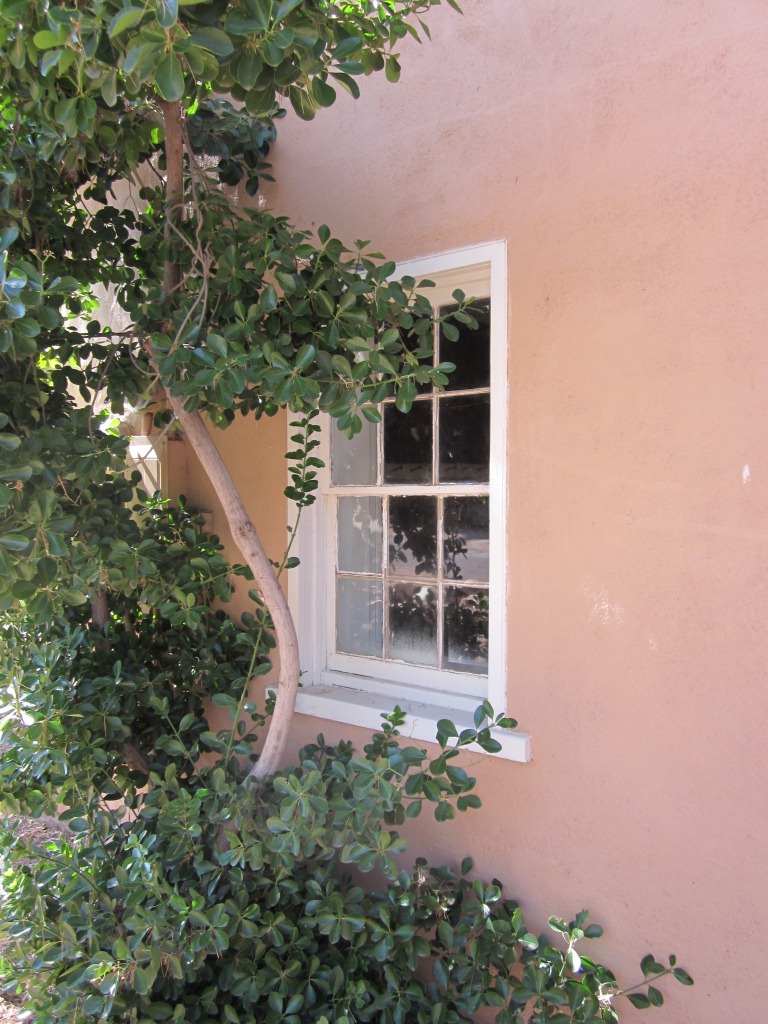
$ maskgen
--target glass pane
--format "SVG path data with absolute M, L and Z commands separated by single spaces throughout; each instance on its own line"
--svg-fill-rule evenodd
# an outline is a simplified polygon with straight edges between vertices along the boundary
M 388 542 L 389 560 L 389 572 L 398 575 L 415 575 L 428 574 L 434 576 L 436 572 L 437 550 L 437 499 L 429 497 L 404 496 L 390 498 L 389 505 Z
M 437 666 L 437 602 L 435 589 L 417 584 L 397 584 L 389 588 L 389 646 L 388 657 L 415 664 Z
M 457 370 L 449 376 L 449 381 L 446 390 L 483 388 L 490 386 L 490 300 L 486 299 L 475 303 L 470 312 L 479 325 L 475 330 L 466 325 L 451 321 L 459 332 L 459 339 L 452 341 L 446 338 L 441 326 L 439 338 L 438 362 L 450 361 L 456 364 Z M 456 305 L 440 307 L 440 315 L 457 310 Z
M 402 414 L 391 403 L 384 406 L 384 482 L 432 483 L 432 401 L 415 401 L 408 414 Z
M 489 567 L 489 505 L 487 497 L 454 497 L 445 499 L 444 508 L 443 539 L 444 577 L 450 580 L 471 580 L 487 582 Z
M 377 482 L 377 454 L 376 450 L 377 436 L 377 425 L 364 420 L 361 431 L 350 440 L 333 422 L 331 426 L 331 475 L 333 484 L 372 484 Z
M 487 674 L 488 670 L 488 594 L 487 590 L 451 587 L 444 590 L 444 649 L 445 667 L 454 670 Z
M 381 580 L 372 580 L 359 578 L 338 577 L 337 584 L 336 621 L 337 651 L 370 657 L 383 657 L 383 585 Z
M 440 482 L 487 482 L 489 477 L 490 431 L 490 396 L 486 394 L 460 397 L 448 397 L 439 399 L 440 466 L 439 476 Z
M 338 500 L 338 569 L 343 572 L 380 573 L 382 566 L 382 503 L 379 497 L 343 497 Z

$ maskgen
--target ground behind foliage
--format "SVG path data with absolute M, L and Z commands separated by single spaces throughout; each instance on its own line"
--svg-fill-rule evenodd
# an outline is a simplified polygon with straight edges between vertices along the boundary
M 34 819 L 18 817 L 11 817 L 15 834 L 36 846 L 41 846 L 45 843 L 58 837 L 66 827 L 54 819 L 48 818 Z M 23 1012 L 23 1005 L 8 1001 L 0 993 L 0 1024 L 18 1024 L 20 1016 Z

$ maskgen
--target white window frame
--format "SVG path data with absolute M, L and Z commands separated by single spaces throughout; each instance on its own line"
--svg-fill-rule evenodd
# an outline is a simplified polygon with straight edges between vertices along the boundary
M 297 698 L 296 712 L 370 729 L 381 727 L 381 714 L 398 705 L 407 715 L 403 733 L 421 740 L 434 740 L 437 720 L 450 717 L 460 728 L 471 726 L 474 709 L 486 696 L 497 713 L 507 711 L 507 550 L 508 464 L 507 451 L 508 397 L 507 374 L 507 266 L 506 243 L 498 241 L 404 262 L 397 267 L 396 276 L 412 276 L 418 280 L 427 278 L 472 295 L 491 297 L 491 437 L 489 474 L 490 564 L 489 664 L 487 677 L 343 656 L 333 650 L 328 610 L 334 599 L 335 565 L 335 517 L 332 509 L 336 498 L 350 489 L 330 486 L 330 430 L 337 429 L 330 420 L 322 432 L 319 453 L 327 468 L 320 473 L 317 502 L 303 513 L 293 549 L 301 565 L 289 574 L 289 600 L 298 631 L 302 668 L 302 685 Z M 517 761 L 531 760 L 530 735 L 519 730 L 494 730 L 502 748 L 498 756 Z M 419 685 L 419 678 L 428 680 L 428 685 Z

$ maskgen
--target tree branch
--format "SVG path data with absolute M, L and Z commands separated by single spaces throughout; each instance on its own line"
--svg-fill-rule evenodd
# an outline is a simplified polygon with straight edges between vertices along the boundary
M 183 203 L 183 155 L 182 112 L 180 102 L 159 101 L 165 129 L 166 184 L 166 213 L 165 236 L 166 246 L 170 241 L 173 221 L 180 213 Z M 166 297 L 172 294 L 179 286 L 181 279 L 181 269 L 178 263 L 166 259 L 164 270 L 163 289 Z
M 256 783 L 278 770 L 287 739 L 294 708 L 300 673 L 298 640 L 287 601 L 270 561 L 228 469 L 213 441 L 199 412 L 185 410 L 183 397 L 167 395 L 170 405 L 218 496 L 237 549 L 251 570 L 273 624 L 280 660 L 279 683 L 274 711 L 262 753 L 249 775 L 249 780 Z M 167 180 L 166 187 L 166 241 L 183 206 L 183 132 L 180 103 L 161 102 L 165 131 Z M 181 270 L 178 264 L 167 259 L 164 270 L 163 289 L 167 299 L 181 284 Z
M 287 738 L 294 709 L 300 674 L 298 638 L 286 598 L 252 521 L 245 508 L 236 486 L 199 413 L 185 410 L 182 398 L 168 397 L 172 408 L 217 494 L 238 550 L 251 571 L 272 620 L 280 658 L 279 682 L 274 712 L 263 750 L 249 777 L 258 782 L 278 769 Z

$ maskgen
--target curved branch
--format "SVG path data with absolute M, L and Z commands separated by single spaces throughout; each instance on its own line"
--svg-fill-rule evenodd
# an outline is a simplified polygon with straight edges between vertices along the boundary
M 235 543 L 242 557 L 251 570 L 273 624 L 280 660 L 279 683 L 274 711 L 262 753 L 249 775 L 249 781 L 258 782 L 277 770 L 287 741 L 300 675 L 298 639 L 287 601 L 272 566 L 230 473 L 213 441 L 199 412 L 185 410 L 183 398 L 168 395 L 168 401 L 219 498 Z M 166 170 L 166 236 L 168 240 L 183 206 L 183 166 L 184 144 L 181 105 L 177 102 L 160 102 L 165 130 Z M 166 297 L 171 296 L 181 283 L 181 267 L 168 259 L 164 267 L 163 290 Z
M 300 674 L 300 664 L 298 639 L 288 603 L 269 559 L 227 467 L 214 443 L 200 414 L 187 411 L 181 398 L 169 397 L 170 404 L 217 494 L 238 550 L 251 571 L 272 620 L 280 658 L 279 682 L 274 711 L 262 753 L 250 773 L 249 779 L 258 782 L 278 769 L 287 738 L 294 709 Z
M 173 102 L 159 101 L 162 113 L 165 131 L 166 180 L 166 219 L 165 232 L 167 245 L 170 238 L 173 220 L 180 213 L 183 202 L 183 156 L 182 111 L 181 104 L 177 101 Z M 178 263 L 166 259 L 164 271 L 163 290 L 166 296 L 171 295 L 179 286 L 181 279 L 181 269 Z

